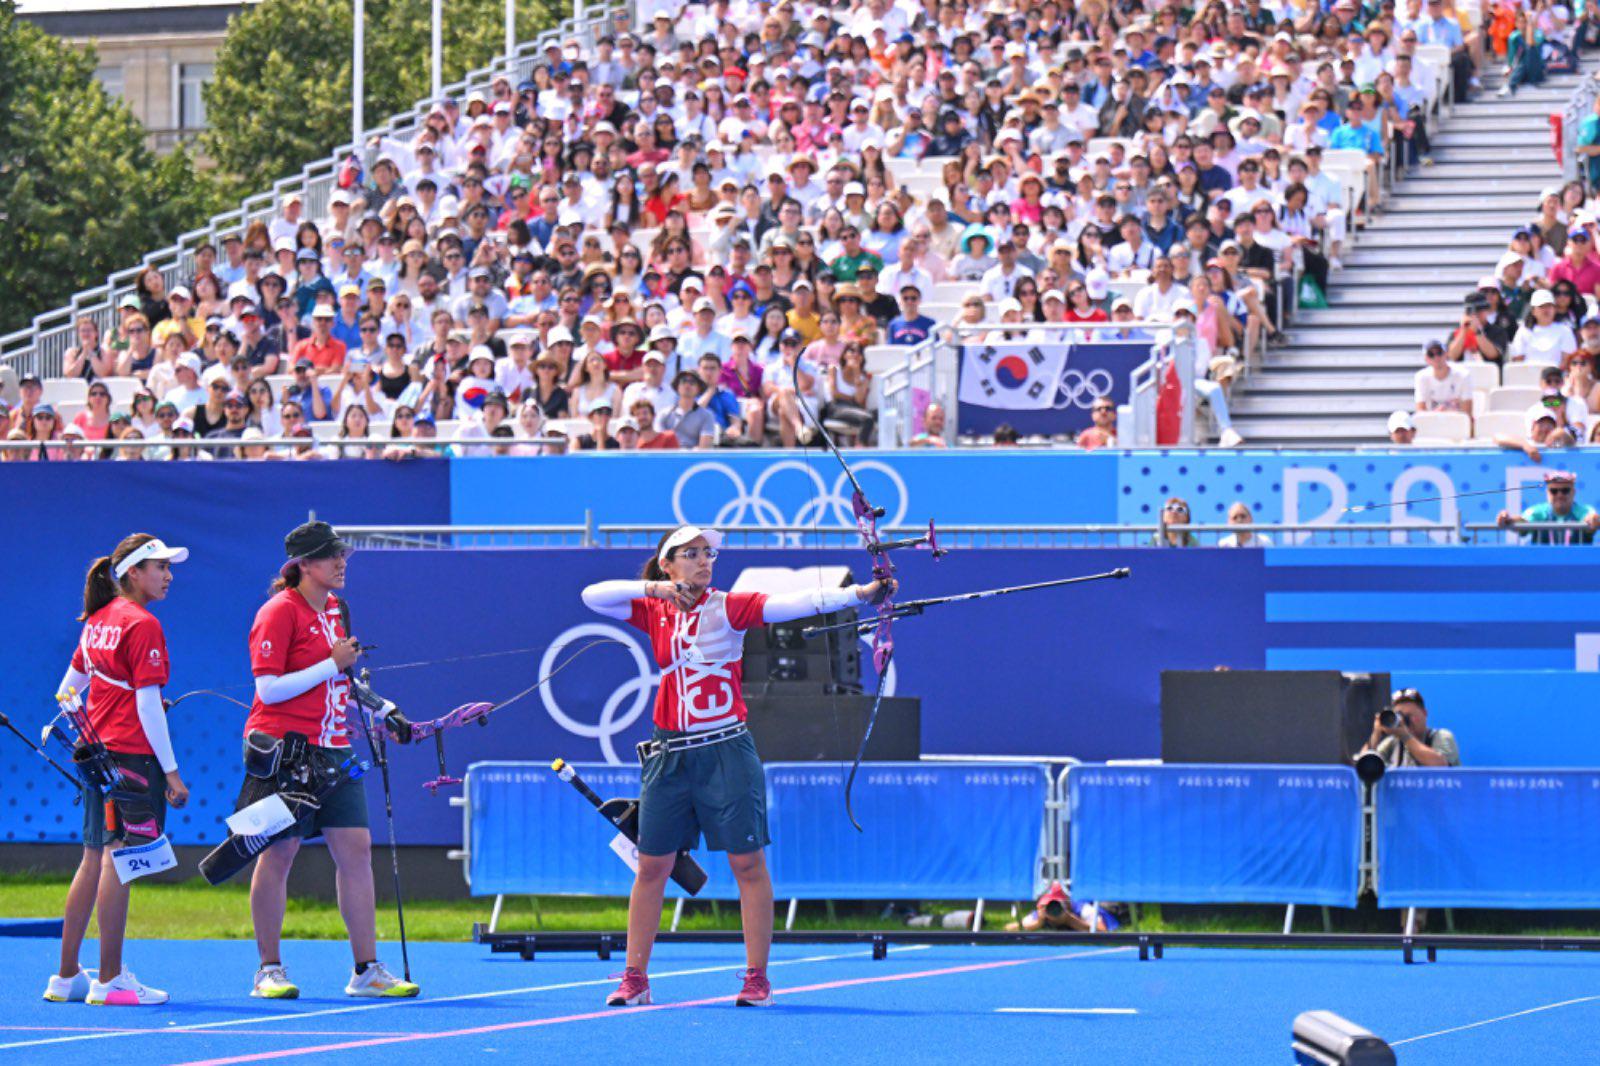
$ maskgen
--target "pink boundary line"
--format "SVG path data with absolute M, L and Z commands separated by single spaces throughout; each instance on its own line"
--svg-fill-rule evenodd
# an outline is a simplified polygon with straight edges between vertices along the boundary
M 76 1033 L 103 1033 L 137 1035 L 175 1035 L 272 1036 L 295 1037 L 316 1036 L 349 1036 L 349 1031 L 329 1030 L 231 1030 L 155 1029 L 132 1027 L 100 1026 L 56 1026 L 0 1025 L 0 1032 L 53 1032 Z M 410 1034 L 397 1031 L 378 1031 L 366 1034 L 370 1036 L 405 1036 Z M 292 1016 L 286 1016 L 286 1020 L 292 1020 Z
M 237 1056 L 193 1061 L 181 1066 L 225 1066 L 294 1056 L 359 1049 L 385 1045 L 483 1034 L 608 1018 L 629 1017 L 649 1012 L 693 1008 L 732 1001 L 734 996 L 718 996 L 687 1001 L 630 1008 L 610 1008 L 599 1011 L 429 1033 L 420 1033 L 394 1037 L 372 1038 L 323 1045 L 289 1048 Z M 929 970 L 825 982 L 774 991 L 776 995 L 788 995 L 992 970 L 1125 951 L 1130 948 L 1108 948 L 1089 951 L 979 963 Z

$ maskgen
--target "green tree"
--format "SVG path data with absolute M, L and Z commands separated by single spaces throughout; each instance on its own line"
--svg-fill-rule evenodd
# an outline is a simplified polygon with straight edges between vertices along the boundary
M 197 176 L 190 157 L 181 150 L 161 159 L 145 147 L 145 130 L 122 101 L 109 97 L 93 76 L 97 61 L 92 49 L 78 51 L 15 17 L 15 0 L 0 0 L 0 131 L 0 299 L 0 333 L 25 325 L 33 315 L 63 303 L 75 291 L 102 283 L 109 272 L 132 265 L 135 252 L 158 247 L 216 209 L 214 188 L 204 175 Z
M 259 191 L 267 182 L 288 175 L 349 140 L 353 4 L 348 0 L 266 0 L 246 7 L 230 20 L 227 38 L 217 56 L 214 80 L 203 89 L 211 128 L 202 141 L 209 156 L 243 183 L 241 192 Z M 426 97 L 430 83 L 430 0 L 366 0 L 364 114 L 373 127 Z M 503 49 L 503 0 L 448 0 L 444 5 L 443 80 L 447 84 L 490 62 Z M 518 40 L 529 40 L 556 21 L 551 0 L 517 0 Z

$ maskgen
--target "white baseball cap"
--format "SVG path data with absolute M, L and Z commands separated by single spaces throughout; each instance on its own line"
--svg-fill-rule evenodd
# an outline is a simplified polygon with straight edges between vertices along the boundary
M 658 562 L 665 563 L 669 554 L 675 549 L 703 537 L 712 549 L 720 549 L 724 539 L 723 534 L 714 529 L 685 525 L 672 532 L 663 542 L 658 552 Z
M 1393 412 L 1389 417 L 1387 425 L 1388 432 L 1392 434 L 1397 430 L 1404 430 L 1411 431 L 1415 429 L 1414 421 L 1410 412 L 1401 410 Z

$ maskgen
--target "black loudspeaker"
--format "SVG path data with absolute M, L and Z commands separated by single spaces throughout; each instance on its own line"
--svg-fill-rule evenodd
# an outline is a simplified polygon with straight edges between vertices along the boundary
M 805 627 L 846 622 L 856 618 L 853 610 L 789 622 L 773 624 L 753 630 L 746 635 L 742 674 L 746 685 L 767 682 L 800 682 L 807 681 L 829 683 L 840 693 L 862 692 L 860 642 L 853 631 L 834 631 L 807 639 L 802 634 Z
M 1388 673 L 1346 674 L 1335 671 L 1225 671 L 1164 671 L 1161 676 L 1161 732 L 1163 761 L 1170 763 L 1350 763 L 1371 733 L 1374 716 L 1387 704 L 1390 681 Z
M 749 712 L 748 723 L 759 754 L 764 761 L 821 761 L 848 762 L 855 757 L 873 702 L 871 694 L 829 694 L 824 681 L 765 684 L 747 682 L 742 692 Z M 885 697 L 866 754 L 867 761 L 916 761 L 920 759 L 920 699 L 903 697 Z

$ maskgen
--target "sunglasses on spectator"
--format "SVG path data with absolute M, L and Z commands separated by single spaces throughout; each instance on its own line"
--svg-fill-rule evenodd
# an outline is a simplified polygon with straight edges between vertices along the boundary
M 1169 504 L 1164 506 L 1164 511 L 1174 513 L 1188 514 L 1189 512 L 1186 506 L 1179 504 Z
M 226 391 L 228 387 L 227 383 L 223 381 L 215 381 L 210 387 L 211 391 Z

